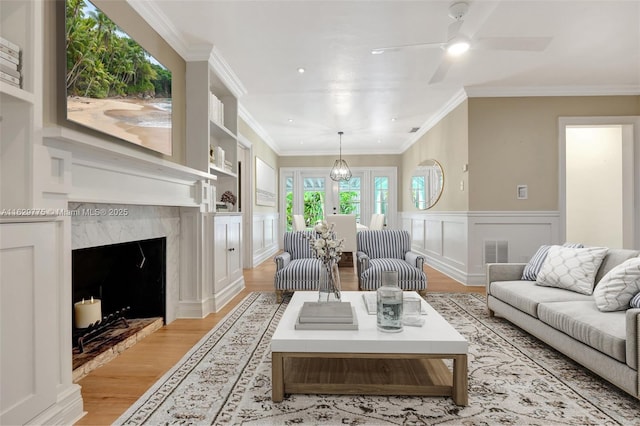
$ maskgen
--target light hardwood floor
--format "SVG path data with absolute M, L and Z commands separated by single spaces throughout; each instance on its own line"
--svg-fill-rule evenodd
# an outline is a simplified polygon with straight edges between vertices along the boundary
M 110 425 L 168 370 L 196 343 L 248 294 L 254 291 L 273 291 L 274 262 L 269 260 L 253 269 L 244 270 L 246 288 L 219 312 L 209 315 L 203 319 L 179 319 L 164 327 L 144 339 L 109 363 L 95 370 L 80 381 L 86 414 L 76 425 Z M 432 268 L 424 267 L 428 277 L 428 292 L 473 292 L 484 293 L 484 287 L 466 287 Z M 357 280 L 354 271 L 350 268 L 340 267 L 341 287 L 344 291 L 357 290 Z

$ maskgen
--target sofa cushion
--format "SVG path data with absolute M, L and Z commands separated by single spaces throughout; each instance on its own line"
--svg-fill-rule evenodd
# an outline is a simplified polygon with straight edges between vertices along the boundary
M 534 255 L 529 261 L 525 267 L 522 276 L 522 280 L 528 280 L 535 281 L 540 270 L 547 256 L 549 249 L 553 246 L 549 245 L 541 245 Z M 584 246 L 579 243 L 566 243 L 562 245 L 565 247 L 581 248 Z
M 608 249 L 603 247 L 572 248 L 556 246 L 552 246 L 549 250 L 547 257 L 538 275 L 536 282 L 538 285 L 562 288 L 579 293 L 588 295 L 592 294 L 594 286 L 596 274 Z
M 612 269 L 602 278 L 596 287 L 593 294 L 597 308 L 602 311 L 610 311 L 625 310 L 629 308 L 629 303 L 636 293 L 640 292 L 640 258 L 636 257 L 625 261 Z
M 537 310 L 540 303 L 555 301 L 593 301 L 592 297 L 561 289 L 549 287 L 538 286 L 532 281 L 526 281 L 498 281 L 490 283 L 488 291 L 494 297 L 534 317 L 537 317 Z
M 592 301 L 574 301 L 541 303 L 538 307 L 538 318 L 546 324 L 591 347 L 622 362 L 626 362 L 626 321 L 625 312 L 621 311 L 615 312 L 602 312 L 597 309 L 596 304 Z
M 604 276 L 612 269 L 616 266 L 627 260 L 631 258 L 640 256 L 640 251 L 636 250 L 624 249 L 609 249 L 596 275 L 596 286 Z

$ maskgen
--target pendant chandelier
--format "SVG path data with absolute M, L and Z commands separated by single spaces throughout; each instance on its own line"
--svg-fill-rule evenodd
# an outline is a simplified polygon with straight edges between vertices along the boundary
M 342 159 L 341 152 L 341 141 L 343 133 L 342 131 L 338 132 L 340 140 L 340 155 L 338 160 L 336 160 L 330 173 L 330 178 L 335 181 L 348 181 L 352 176 L 351 171 L 346 161 Z

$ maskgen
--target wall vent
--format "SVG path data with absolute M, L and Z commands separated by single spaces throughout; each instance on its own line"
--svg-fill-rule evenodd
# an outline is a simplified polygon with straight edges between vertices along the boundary
M 488 240 L 484 240 L 484 263 L 504 263 L 508 262 L 508 241 Z
M 415 133 L 421 128 L 419 127 L 414 127 L 410 129 L 409 133 Z

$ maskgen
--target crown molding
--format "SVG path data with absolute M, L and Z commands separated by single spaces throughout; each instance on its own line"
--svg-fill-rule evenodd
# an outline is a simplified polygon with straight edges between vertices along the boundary
M 547 86 L 529 87 L 513 86 L 489 87 L 485 86 L 481 87 L 466 87 L 464 88 L 469 98 L 482 97 L 524 97 L 563 96 L 611 96 L 634 95 L 640 95 L 640 86 L 636 85 L 621 85 L 617 86 Z
M 239 102 L 238 109 L 238 115 L 266 144 L 270 148 L 278 155 L 282 155 L 279 149 L 273 140 L 263 127 L 258 123 L 243 105 Z
M 403 153 L 408 149 L 452 111 L 468 98 L 465 89 L 460 89 L 433 115 L 422 125 L 420 127 L 419 131 L 412 135 L 412 137 L 405 142 L 400 148 L 399 154 Z
M 239 98 L 247 93 L 246 89 L 217 48 L 214 45 L 210 53 L 209 63 L 218 77 L 222 82 L 232 93 L 237 98 Z
M 188 60 L 190 48 L 187 42 L 177 29 L 167 18 L 165 14 L 161 12 L 154 2 L 146 0 L 126 0 L 129 5 L 177 52 L 183 59 Z

